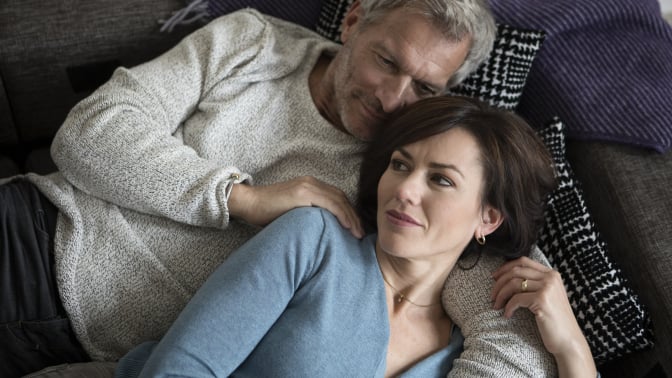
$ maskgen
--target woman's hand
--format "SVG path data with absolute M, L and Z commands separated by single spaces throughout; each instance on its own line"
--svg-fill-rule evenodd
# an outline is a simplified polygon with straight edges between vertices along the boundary
M 504 264 L 493 273 L 493 277 L 496 281 L 492 292 L 493 308 L 498 309 L 504 309 L 504 316 L 510 318 L 518 308 L 525 308 L 533 313 L 545 347 L 556 359 L 561 377 L 566 376 L 579 377 L 577 376 L 595 377 L 597 373 L 588 344 L 577 322 L 567 296 L 561 276 L 558 272 L 540 263 L 526 257 L 522 257 Z

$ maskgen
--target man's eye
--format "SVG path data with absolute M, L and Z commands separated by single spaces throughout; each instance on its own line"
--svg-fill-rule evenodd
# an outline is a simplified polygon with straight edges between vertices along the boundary
M 419 95 L 422 96 L 433 96 L 437 94 L 435 89 L 434 88 L 427 85 L 426 84 L 418 83 L 416 86 Z
M 377 55 L 378 60 L 380 63 L 382 65 L 386 67 L 394 67 L 394 62 L 380 55 Z

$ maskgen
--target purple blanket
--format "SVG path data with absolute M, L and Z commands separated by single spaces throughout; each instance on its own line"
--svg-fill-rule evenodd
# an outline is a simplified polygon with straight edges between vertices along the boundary
M 672 27 L 662 18 L 659 3 L 654 0 L 490 0 L 497 22 L 514 26 L 545 31 L 548 35 L 531 69 L 518 111 L 534 125 L 542 125 L 557 115 L 566 122 L 568 136 L 579 139 L 612 141 L 645 147 L 664 152 L 672 148 Z

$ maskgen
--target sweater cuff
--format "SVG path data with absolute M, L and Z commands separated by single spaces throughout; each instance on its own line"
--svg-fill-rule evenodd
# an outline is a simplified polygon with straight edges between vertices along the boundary
M 229 199 L 234 185 L 246 182 L 250 184 L 252 183 L 252 178 L 249 174 L 245 173 L 237 172 L 232 172 L 227 179 L 226 184 L 224 188 L 224 226 L 228 225 L 230 218 L 230 214 L 228 204 Z

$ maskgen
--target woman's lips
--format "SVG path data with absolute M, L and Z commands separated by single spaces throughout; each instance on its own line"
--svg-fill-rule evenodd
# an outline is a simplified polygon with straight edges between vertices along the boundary
M 419 222 L 412 217 L 408 215 L 395 210 L 390 210 L 385 213 L 389 221 L 394 224 L 403 227 L 414 227 L 423 226 Z

